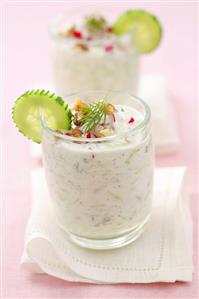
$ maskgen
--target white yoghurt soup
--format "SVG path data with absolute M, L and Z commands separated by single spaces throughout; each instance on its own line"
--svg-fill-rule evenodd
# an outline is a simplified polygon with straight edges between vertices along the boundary
M 67 102 L 74 102 L 70 105 L 73 116 L 72 128 L 66 132 L 54 132 L 44 127 L 42 141 L 44 164 L 47 182 L 56 218 L 59 225 L 76 242 L 83 246 L 93 248 L 107 248 L 118 247 L 136 238 L 141 232 L 150 215 L 152 202 L 154 165 L 152 139 L 150 128 L 150 112 L 145 110 L 146 106 L 142 101 L 125 94 L 116 97 L 114 93 L 106 98 L 106 102 L 98 101 L 102 92 L 94 92 L 93 99 L 97 105 L 92 107 L 93 109 L 105 102 L 106 112 L 106 120 L 102 117 L 95 129 L 88 130 L 88 112 L 90 108 L 89 103 L 92 95 L 90 91 L 89 98 L 74 95 L 71 99 L 66 98 Z M 128 98 L 130 104 L 119 104 L 118 98 L 123 99 Z M 97 119 L 98 111 L 92 110 L 92 117 Z M 118 102 L 113 106 L 111 102 Z
M 56 92 L 63 96 L 72 92 L 98 89 L 109 90 L 128 91 L 129 93 L 136 94 L 138 81 L 139 55 L 136 47 L 132 40 L 132 34 L 125 34 L 121 36 L 117 36 L 112 32 L 112 28 L 103 17 L 94 17 L 90 16 L 84 18 L 78 22 L 68 25 L 66 19 L 59 19 L 52 24 L 51 29 L 51 52 L 53 76 L 55 88 Z

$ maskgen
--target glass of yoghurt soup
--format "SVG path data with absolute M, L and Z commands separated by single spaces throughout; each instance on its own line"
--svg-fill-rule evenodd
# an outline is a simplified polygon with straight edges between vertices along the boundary
M 137 93 L 139 66 L 139 54 L 136 46 L 133 41 L 132 34 L 127 33 L 121 36 L 114 34 L 112 28 L 103 17 L 91 17 L 84 17 L 76 23 L 68 24 L 67 18 L 61 17 L 55 20 L 52 24 L 50 30 L 52 67 L 55 90 L 57 93 L 64 96 L 72 92 L 98 89 L 107 90 L 127 91 L 133 94 Z
M 124 92 L 90 91 L 71 95 L 64 98 L 70 108 L 71 126 L 68 131 L 54 131 L 48 128 L 43 119 L 43 127 L 42 144 L 45 173 L 51 200 L 57 223 L 71 240 L 81 246 L 94 249 L 109 249 L 123 246 L 133 241 L 141 235 L 150 217 L 152 205 L 153 189 L 154 157 L 151 131 L 150 108 L 141 100 Z

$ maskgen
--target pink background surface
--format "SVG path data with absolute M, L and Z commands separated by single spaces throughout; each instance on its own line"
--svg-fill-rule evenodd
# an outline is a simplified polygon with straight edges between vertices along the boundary
M 175 107 L 181 141 L 182 143 L 181 150 L 176 154 L 157 158 L 157 166 L 164 166 L 187 165 L 189 170 L 189 183 L 192 200 L 192 209 L 195 227 L 194 232 L 194 264 L 197 260 L 196 254 L 198 237 L 196 228 L 197 220 L 197 202 L 198 198 L 197 183 L 198 179 L 197 164 L 197 95 L 197 3 L 172 3 L 166 2 L 158 3 L 142 2 L 138 3 L 128 2 L 118 2 L 112 3 L 108 2 L 95 4 L 83 3 L 17 3 L 8 3 L 3 5 L 3 93 L 3 196 L 3 297 L 24 298 L 196 298 L 198 289 L 197 282 L 197 274 L 195 272 L 192 283 L 184 283 L 166 284 L 162 283 L 145 285 L 135 284 L 107 285 L 103 286 L 65 282 L 46 275 L 40 275 L 30 274 L 20 266 L 19 261 L 22 253 L 25 227 L 29 216 L 31 207 L 30 176 L 30 170 L 38 165 L 30 159 L 29 142 L 21 135 L 17 133 L 11 121 L 11 108 L 16 97 L 29 87 L 35 82 L 45 82 L 51 80 L 47 30 L 48 23 L 52 17 L 64 11 L 68 14 L 89 11 L 94 7 L 95 11 L 105 11 L 116 16 L 122 11 L 131 7 L 137 7 L 147 9 L 159 16 L 165 29 L 163 42 L 157 51 L 147 56 L 143 56 L 141 69 L 143 73 L 157 72 L 162 73 L 167 77 L 171 98 Z

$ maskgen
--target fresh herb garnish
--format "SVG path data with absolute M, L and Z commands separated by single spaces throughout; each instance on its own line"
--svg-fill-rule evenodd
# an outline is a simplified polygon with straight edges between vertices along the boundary
M 105 123 L 107 114 L 108 114 L 108 105 L 105 100 L 100 100 L 100 101 L 93 103 L 89 104 L 87 107 L 83 108 L 81 112 L 80 113 L 79 118 L 82 128 L 83 132 L 86 133 L 93 131 L 95 131 L 96 127 L 102 122 Z
M 85 25 L 89 33 L 94 34 L 98 34 L 104 31 L 107 25 L 107 23 L 105 19 L 103 17 L 99 16 L 89 16 L 85 17 Z

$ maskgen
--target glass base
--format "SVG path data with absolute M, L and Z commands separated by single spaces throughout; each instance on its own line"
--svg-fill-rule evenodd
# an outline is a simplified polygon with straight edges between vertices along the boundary
M 70 233 L 66 233 L 71 241 L 72 241 L 76 244 L 82 247 L 97 250 L 105 250 L 117 248 L 122 247 L 131 243 L 137 239 L 143 232 L 148 221 L 150 217 L 150 215 L 148 215 L 141 224 L 140 224 L 132 229 L 131 231 L 116 238 L 108 239 L 100 239 L 102 240 L 84 238 Z

